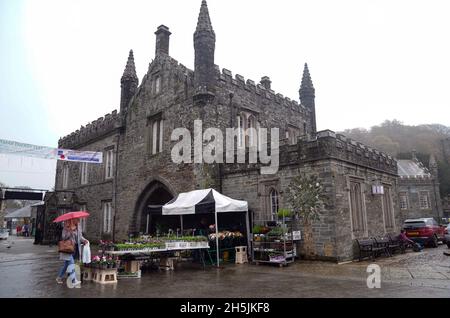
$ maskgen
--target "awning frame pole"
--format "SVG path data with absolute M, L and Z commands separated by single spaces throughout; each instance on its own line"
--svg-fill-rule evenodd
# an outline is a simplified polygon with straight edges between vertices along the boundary
M 219 261 L 220 263 L 219 256 L 219 246 L 218 229 L 218 221 L 217 210 L 215 210 L 215 219 L 216 235 L 216 248 L 217 262 L 217 266 L 219 269 Z
M 249 221 L 249 211 L 247 210 L 245 215 L 246 217 L 246 221 L 247 239 L 247 257 L 249 253 L 249 252 L 251 248 L 251 243 L 250 243 L 253 238 L 251 237 Z

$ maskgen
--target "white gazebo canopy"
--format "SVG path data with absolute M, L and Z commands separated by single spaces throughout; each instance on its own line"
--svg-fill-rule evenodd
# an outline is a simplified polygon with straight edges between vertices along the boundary
M 210 213 L 215 213 L 216 245 L 217 265 L 219 268 L 219 246 L 217 213 L 242 212 L 246 212 L 246 217 L 247 239 L 249 245 L 249 238 L 250 232 L 248 216 L 248 205 L 247 201 L 232 199 L 220 193 L 213 189 L 209 188 L 209 189 L 196 190 L 180 194 L 162 207 L 162 215 L 179 215 L 181 216 L 186 215 Z
M 184 193 L 181 193 L 167 204 L 162 207 L 162 215 L 183 215 L 192 214 L 211 213 L 218 212 L 216 213 L 233 212 L 248 212 L 248 205 L 247 201 L 232 199 L 220 193 L 213 189 L 203 189 Z

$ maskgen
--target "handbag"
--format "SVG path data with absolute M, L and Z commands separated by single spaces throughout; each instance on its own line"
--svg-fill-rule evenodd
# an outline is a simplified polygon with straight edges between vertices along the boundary
M 69 239 L 70 240 L 62 240 L 58 242 L 58 249 L 60 253 L 74 254 L 73 253 L 75 252 L 75 247 L 73 242 Z

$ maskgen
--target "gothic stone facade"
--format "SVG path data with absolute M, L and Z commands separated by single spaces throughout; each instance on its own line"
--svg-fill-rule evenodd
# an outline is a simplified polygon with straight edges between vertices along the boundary
M 413 152 L 412 160 L 398 160 L 399 174 L 399 200 L 400 214 L 402 222 L 407 219 L 430 217 L 435 218 L 438 222 L 443 216 L 443 209 L 439 189 L 437 164 L 434 156 L 430 156 L 430 169 L 427 169 L 417 158 Z
M 178 193 L 212 186 L 229 197 L 247 200 L 257 222 L 271 217 L 272 202 L 276 196 L 279 205 L 288 206 L 283 197 L 283 193 L 292 178 L 300 173 L 316 174 L 325 186 L 328 199 L 323 209 L 321 219 L 313 224 L 317 257 L 340 261 L 353 258 L 354 239 L 399 231 L 396 175 L 396 161 L 389 156 L 329 131 L 316 133 L 315 104 L 315 92 L 306 63 L 300 89 L 300 103 L 275 93 L 271 88 L 269 78 L 265 77 L 257 84 L 225 69 L 221 70 L 214 64 L 215 36 L 211 23 L 206 1 L 202 1 L 197 27 L 194 34 L 195 70 L 190 70 L 169 56 L 169 28 L 161 25 L 156 32 L 156 54 L 139 86 L 134 65 L 134 56 L 131 50 L 121 83 L 120 113 L 114 112 L 96 120 L 59 141 L 59 148 L 95 151 L 104 151 L 104 164 L 89 164 L 87 170 L 81 163 L 58 162 L 56 180 L 57 197 L 69 190 L 74 196 L 74 205 L 86 208 L 91 214 L 86 223 L 86 235 L 93 240 L 104 238 L 125 239 L 130 232 L 140 232 L 146 229 L 148 207 L 162 205 Z M 228 127 L 279 128 L 283 145 L 280 149 L 280 169 L 276 175 L 260 175 L 258 164 L 199 164 L 189 163 L 175 164 L 171 158 L 171 148 L 178 142 L 170 140 L 174 128 L 185 127 L 193 134 L 195 119 L 202 119 L 203 129 L 215 127 L 224 131 Z M 375 180 L 384 184 L 388 192 L 384 197 L 372 195 L 371 186 Z M 242 146 L 258 142 L 251 136 L 242 136 Z

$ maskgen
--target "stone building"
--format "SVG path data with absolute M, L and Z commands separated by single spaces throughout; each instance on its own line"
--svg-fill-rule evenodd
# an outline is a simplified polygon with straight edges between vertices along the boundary
M 438 170 L 436 161 L 433 155 L 430 156 L 429 170 L 417 158 L 413 150 L 412 160 L 398 160 L 398 173 L 400 177 L 399 182 L 399 201 L 400 213 L 402 221 L 406 219 L 429 217 L 433 217 L 438 221 L 443 217 L 442 204 L 439 191 Z
M 273 219 L 279 206 L 289 206 L 282 195 L 292 178 L 301 173 L 317 175 L 325 187 L 328 199 L 321 214 L 321 219 L 313 224 L 316 257 L 338 261 L 353 259 L 354 239 L 398 231 L 400 222 L 397 199 L 397 165 L 394 158 L 330 131 L 316 132 L 315 91 L 308 67 L 305 63 L 299 91 L 300 103 L 273 91 L 270 79 L 265 75 L 259 83 L 224 69 L 220 70 L 214 60 L 216 35 L 212 26 L 206 1 L 202 2 L 194 36 L 195 66 L 192 71 L 168 55 L 171 31 L 163 25 L 157 28 L 155 56 L 141 82 L 136 77 L 133 52 L 131 50 L 121 81 L 120 109 L 94 121 L 58 141 L 60 148 L 103 152 L 103 165 L 57 162 L 56 191 L 52 197 L 54 202 L 61 202 L 62 191 L 68 191 L 75 208 L 86 208 L 92 214 L 84 225 L 87 237 L 91 239 L 125 239 L 130 233 L 151 231 L 158 216 L 152 213 L 179 193 L 201 188 L 212 187 L 230 197 L 248 200 L 255 221 Z M 184 127 L 195 135 L 194 122 L 197 118 L 202 121 L 203 128 L 216 127 L 223 131 L 230 127 L 246 129 L 280 128 L 280 168 L 276 174 L 264 175 L 260 173 L 261 164 L 187 163 L 175 164 L 171 157 L 171 151 L 179 139 L 172 140 L 171 135 L 175 128 Z M 236 143 L 235 149 L 244 149 L 248 158 L 249 150 L 260 146 L 260 138 L 251 134 L 237 131 L 233 139 Z M 384 195 L 372 195 L 373 184 L 384 185 Z M 60 213 L 57 203 L 48 206 L 49 215 Z

